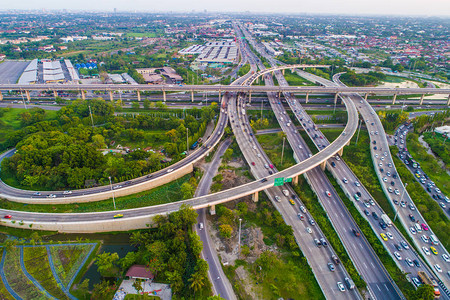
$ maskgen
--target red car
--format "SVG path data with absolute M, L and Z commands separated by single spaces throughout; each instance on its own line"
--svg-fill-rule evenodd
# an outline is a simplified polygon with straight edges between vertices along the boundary
M 426 224 L 422 223 L 421 226 L 422 227 L 424 231 L 428 231 L 428 228 Z
M 331 198 L 332 195 L 331 194 L 329 191 L 326 191 L 326 195 Z
M 4 218 L 7 219 L 11 219 L 12 217 L 12 215 L 5 215 Z
M 272 169 L 275 167 L 273 166 L 275 165 L 271 164 L 268 166 Z
M 251 163 L 254 167 L 255 163 L 255 162 L 251 162 Z

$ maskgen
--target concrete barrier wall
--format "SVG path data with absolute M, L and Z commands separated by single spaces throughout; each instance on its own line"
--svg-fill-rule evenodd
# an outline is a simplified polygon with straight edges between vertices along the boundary
M 0 222 L 2 226 L 4 226 L 22 229 L 54 231 L 65 233 L 90 233 L 101 232 L 124 231 L 153 227 L 154 223 L 152 218 L 156 215 L 148 215 L 139 217 L 119 219 L 85 222 L 42 222 L 16 221 L 9 220 Z

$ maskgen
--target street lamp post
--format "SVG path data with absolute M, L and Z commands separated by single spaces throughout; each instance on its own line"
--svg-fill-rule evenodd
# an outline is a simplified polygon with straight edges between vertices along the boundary
M 355 145 L 357 145 L 359 137 L 361 127 L 362 123 L 362 119 L 361 121 L 360 119 L 358 132 L 356 140 Z
M 402 194 L 400 201 L 399 206 L 400 204 L 403 200 L 403 197 L 405 193 L 407 185 L 409 184 L 407 183 L 405 183 L 405 187 Z M 394 223 L 398 215 L 399 207 L 397 207 L 396 213 L 394 219 Z
M 241 235 L 241 224 L 242 220 L 243 219 L 239 218 L 239 235 L 238 246 L 239 248 L 238 249 L 240 254 Z
M 188 135 L 188 128 L 186 128 L 186 147 L 187 145 L 186 155 L 188 155 L 189 148 Z
M 107 177 L 109 178 L 110 186 L 113 198 L 114 211 L 115 209 L 116 211 L 115 197 L 114 192 L 112 186 L 111 176 Z
M 284 152 L 285 142 L 285 138 L 283 135 L 282 153 L 281 158 L 281 165 L 282 167 Z

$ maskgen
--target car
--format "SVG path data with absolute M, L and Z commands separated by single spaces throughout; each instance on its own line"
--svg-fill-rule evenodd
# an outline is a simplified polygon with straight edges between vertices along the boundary
M 412 222 L 415 222 L 415 217 L 411 214 L 409 214 L 409 217 Z
M 4 218 L 5 219 L 11 219 L 12 217 L 12 215 L 8 214 L 9 215 L 5 215 Z
M 396 199 L 393 200 L 393 201 L 395 205 L 399 205 L 399 201 Z
M 401 251 L 403 248 L 398 244 L 394 244 L 395 248 L 399 251 Z
M 322 246 L 320 241 L 318 239 L 314 239 L 314 242 L 316 246 L 320 248 Z
M 426 235 L 422 235 L 421 238 L 423 241 L 423 242 L 428 243 L 429 243 L 429 239 Z
M 440 189 L 436 187 L 435 190 L 435 192 L 439 194 L 440 192 L 441 194 L 441 190 Z
M 372 212 L 372 215 L 375 220 L 378 220 L 379 218 L 376 212 Z
M 446 205 L 442 202 L 440 202 L 439 205 L 444 209 L 446 209 Z
M 409 208 L 412 210 L 415 210 L 415 208 L 413 204 L 409 204 Z
M 327 240 L 326 242 L 325 238 L 321 238 L 320 240 L 321 244 L 325 247 L 329 246 L 328 245 Z
M 410 227 L 410 231 L 414 236 L 416 233 L 416 229 L 415 231 L 414 227 Z
M 397 259 L 397 260 L 401 261 L 399 260 L 402 260 L 402 258 L 400 254 L 396 251 L 395 250 L 394 255 Z
M 406 204 L 403 200 L 402 202 L 401 200 L 400 205 L 402 208 L 406 208 Z
M 429 256 L 431 254 L 429 250 L 425 247 L 422 247 L 422 249 L 425 255 Z
M 331 162 L 331 165 L 334 169 L 336 167 L 336 163 L 335 162 Z
M 343 283 L 341 282 L 337 282 L 338 289 L 342 292 L 345 292 L 345 287 Z
M 278 202 L 280 202 L 280 198 L 277 194 L 275 197 L 275 200 Z
M 152 174 L 148 174 L 146 177 L 146 178 L 150 178 L 154 176 Z
M 414 259 L 413 262 L 414 263 L 416 267 L 421 267 L 421 266 L 420 262 L 416 259 Z
M 330 271 L 334 272 L 335 271 L 335 267 L 334 264 L 330 263 L 327 264 Z
M 174 170 L 172 169 L 168 169 L 167 172 L 168 173 L 172 172 Z
M 263 183 L 267 181 L 267 178 L 264 178 L 260 180 L 260 183 Z
M 344 177 L 342 180 L 346 185 L 348 182 L 347 178 Z
M 442 254 L 442 257 L 445 262 L 450 262 L 450 257 L 446 254 Z
M 304 220 L 304 216 L 300 213 L 297 214 L 297 215 L 299 219 L 303 221 Z
M 439 264 L 435 264 L 434 266 L 437 272 L 442 273 L 442 270 Z
M 42 194 L 40 192 L 36 192 L 32 194 L 35 196 L 39 196 Z
M 47 195 L 47 198 L 56 198 L 56 195 L 54 194 L 51 194 Z
M 371 215 L 370 214 L 368 210 L 364 210 L 365 215 L 367 216 Z
M 306 213 L 306 208 L 304 206 L 300 206 L 300 210 L 304 213 Z
M 383 166 L 383 163 L 381 162 L 377 165 L 381 167 Z
M 392 234 L 390 232 L 386 232 L 386 236 L 390 239 L 393 239 L 394 238 Z
M 405 260 L 407 264 L 411 267 L 414 267 L 414 263 L 413 262 L 410 258 L 406 258 Z
M 331 194 L 328 190 L 325 192 L 328 197 L 331 198 L 332 195 Z
M 368 201 L 364 201 L 364 203 L 365 207 L 370 208 L 371 206 L 369 202 Z
M 72 191 L 64 191 L 63 194 L 66 195 L 72 194 Z
M 117 214 L 112 217 L 115 219 L 124 217 L 123 216 L 123 214 Z
M 357 181 L 354 182 L 355 186 L 360 187 L 360 183 Z
M 382 229 L 385 230 L 387 227 L 386 223 L 384 221 L 380 221 L 379 224 Z
M 392 176 L 395 180 L 397 178 L 397 174 L 393 173 Z
M 394 186 L 395 186 L 395 182 L 393 181 L 391 181 L 391 185 Z
M 358 237 L 360 236 L 360 234 L 357 230 L 353 228 L 352 231 L 355 236 Z
M 291 205 L 295 205 L 295 201 L 294 203 L 293 199 L 289 199 L 289 201 Z
M 395 189 L 394 192 L 396 195 L 400 195 L 400 193 L 398 189 Z
M 358 196 L 359 197 L 361 197 L 361 194 L 358 190 L 356 193 Z
M 383 180 L 385 182 L 387 182 L 387 180 L 388 182 L 387 177 L 383 177 L 382 181 Z
M 315 221 L 311 218 L 310 217 L 309 222 L 313 227 L 315 225 Z
M 337 155 L 336 154 L 335 159 L 338 161 L 340 161 L 340 157 Z
M 339 258 L 335 255 L 333 254 L 331 257 L 331 258 L 334 262 L 336 264 L 340 264 L 340 262 Z
M 202 230 L 204 227 L 204 225 L 201 221 L 199 224 L 199 230 Z
M 400 243 L 404 249 L 408 250 L 409 248 L 408 244 L 404 241 L 401 241 Z
M 430 247 L 431 252 L 435 255 L 438 255 L 438 252 L 436 248 L 432 246 L 433 247 Z
M 359 195 L 354 194 L 354 198 L 357 202 L 358 201 L 361 199 L 357 196 Z
M 114 190 L 117 189 L 121 188 L 123 186 L 119 185 L 117 185 L 113 187 Z
M 251 165 L 255 166 L 255 162 L 251 162 Z
M 388 240 L 387 236 L 383 233 L 380 233 L 381 238 L 385 241 L 389 241 Z
M 306 232 L 310 234 L 312 233 L 312 231 L 310 227 L 306 227 Z
M 388 187 L 388 191 L 389 193 L 393 193 L 393 189 L 390 187 Z
M 428 231 L 429 229 L 427 225 L 423 223 L 422 222 L 421 226 L 424 231 Z
M 369 199 L 368 202 L 371 204 L 369 205 L 375 206 L 375 203 L 373 199 Z
M 391 175 L 392 174 L 388 171 L 387 173 L 386 171 L 386 176 L 390 177 Z

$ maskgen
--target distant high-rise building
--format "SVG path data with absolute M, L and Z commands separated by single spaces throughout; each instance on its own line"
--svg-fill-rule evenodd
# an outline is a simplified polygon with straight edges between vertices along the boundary
M 117 8 L 114 8 L 114 13 L 117 13 Z

